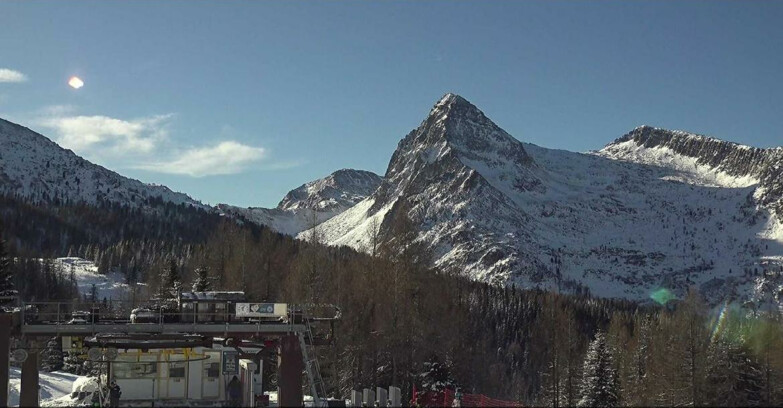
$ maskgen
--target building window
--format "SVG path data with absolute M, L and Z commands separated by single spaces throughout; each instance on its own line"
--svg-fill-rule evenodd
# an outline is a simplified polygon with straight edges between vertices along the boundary
M 131 369 L 134 364 L 136 360 L 136 356 L 128 356 L 120 355 L 116 361 L 112 363 L 112 372 L 114 377 L 120 379 L 126 379 L 131 378 Z
M 142 378 L 144 372 L 154 369 L 152 368 L 144 368 L 138 361 L 138 355 L 132 354 L 120 354 L 117 359 L 112 365 L 112 369 L 113 375 L 117 378 L 123 379 Z
M 204 377 L 213 378 L 218 378 L 219 376 L 219 363 L 205 363 L 204 366 Z
M 155 378 L 157 371 L 157 363 L 153 362 L 135 363 L 127 362 L 129 363 L 122 362 L 113 364 L 112 368 L 114 377 L 120 379 Z
M 183 363 L 170 363 L 169 366 L 169 377 L 172 378 L 184 378 L 185 376 L 185 364 Z

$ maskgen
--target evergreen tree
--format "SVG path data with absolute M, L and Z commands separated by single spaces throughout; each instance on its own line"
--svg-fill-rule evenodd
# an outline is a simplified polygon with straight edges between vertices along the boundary
M 166 279 L 165 283 L 167 287 L 171 288 L 175 287 L 178 282 L 180 282 L 180 278 L 176 260 L 173 258 L 170 259 L 165 272 Z
M 82 350 L 71 350 L 64 356 L 63 361 L 63 365 L 62 369 L 63 371 L 78 375 L 82 375 L 86 373 L 84 366 L 85 360 L 82 356 Z
M 198 268 L 197 268 L 195 272 L 196 276 L 193 283 L 192 288 L 193 292 L 202 292 L 211 290 L 211 286 L 210 279 L 208 275 L 208 268 L 203 266 Z
M 14 289 L 13 278 L 12 261 L 7 251 L 6 243 L 2 236 L 3 233 L 2 224 L 0 224 L 0 294 L 7 293 Z
M 60 338 L 54 337 L 47 342 L 45 350 L 42 353 L 42 361 L 41 365 L 43 370 L 49 372 L 60 370 L 64 367 L 64 363 L 61 343 Z
M 606 335 L 599 331 L 590 345 L 584 362 L 582 386 L 582 397 L 578 403 L 579 407 L 613 407 L 618 405 L 619 386 L 618 381 L 618 376 L 614 364 L 612 352 L 607 342 Z
M 446 388 L 454 389 L 455 385 L 454 381 L 451 377 L 449 367 L 445 364 L 440 363 L 437 357 L 433 357 L 428 361 L 423 364 L 425 371 L 420 374 L 420 379 L 423 390 L 437 391 L 441 391 Z
M 708 404 L 714 406 L 720 405 L 729 406 L 748 406 L 759 405 L 763 398 L 763 375 L 759 365 L 746 347 L 743 340 L 736 341 L 726 334 L 722 333 L 709 345 L 707 358 L 708 374 L 706 381 Z
M 181 279 L 176 259 L 172 257 L 169 261 L 168 264 L 164 270 L 163 276 L 164 278 L 160 288 L 160 293 L 163 295 L 167 294 L 171 296 L 177 296 L 178 291 L 181 289 Z

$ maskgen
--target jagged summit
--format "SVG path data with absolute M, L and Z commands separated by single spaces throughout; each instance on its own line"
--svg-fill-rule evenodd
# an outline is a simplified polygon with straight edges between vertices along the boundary
M 696 159 L 698 164 L 710 167 L 736 177 L 751 177 L 757 179 L 761 178 L 767 173 L 776 149 L 764 149 L 739 144 L 707 136 L 679 130 L 670 130 L 645 125 L 634 129 L 605 147 L 601 152 L 608 152 L 620 159 L 630 154 L 636 155 L 639 148 L 650 149 L 665 148 L 681 156 Z
M 653 147 L 666 144 L 675 139 L 687 139 L 692 142 L 714 142 L 723 143 L 745 149 L 757 149 L 757 148 L 719 139 L 704 135 L 681 130 L 673 130 L 647 125 L 640 125 L 607 145 L 608 146 L 625 142 L 632 140 L 638 144 L 648 147 Z
M 471 155 L 490 150 L 506 150 L 518 159 L 528 163 L 532 160 L 527 154 L 519 141 L 512 137 L 486 116 L 481 110 L 464 98 L 456 94 L 447 93 L 434 105 L 429 114 L 419 127 L 412 133 L 416 142 L 423 143 L 436 143 L 441 140 L 445 140 L 451 147 L 458 149 L 461 153 Z M 404 144 L 405 138 L 400 144 Z
M 375 191 L 383 179 L 373 172 L 351 169 L 340 169 L 325 177 L 304 184 L 288 192 L 276 208 L 241 208 L 220 203 L 219 208 L 228 214 L 240 216 L 258 224 L 266 225 L 279 232 L 294 235 L 345 211 L 364 199 Z
M 280 202 L 277 209 L 294 211 L 308 209 L 316 211 L 327 211 L 339 213 L 354 205 L 369 195 L 377 188 L 381 181 L 381 177 L 374 173 L 368 171 L 351 169 L 340 169 L 323 178 L 306 183 L 288 193 Z
M 492 179 L 499 178 L 514 181 L 523 174 L 528 174 L 534 162 L 521 143 L 484 115 L 482 111 L 461 96 L 449 92 L 437 102 L 419 127 L 412 131 L 400 141 L 390 161 L 385 177 L 388 184 L 395 185 L 396 190 L 414 180 L 431 173 L 428 168 L 450 169 L 456 171 L 458 167 L 466 167 L 485 177 Z M 521 186 L 530 184 L 530 179 L 516 184 Z
M 452 105 L 457 105 L 474 106 L 460 95 L 453 93 L 448 92 L 432 107 L 431 113 L 436 110 L 442 109 L 448 107 Z

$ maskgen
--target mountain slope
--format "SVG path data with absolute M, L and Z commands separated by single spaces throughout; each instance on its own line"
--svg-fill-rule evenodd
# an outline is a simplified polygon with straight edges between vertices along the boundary
M 760 184 L 755 196 L 760 202 L 775 211 L 779 217 L 783 217 L 783 155 L 783 148 L 764 149 L 741 145 L 712 138 L 680 131 L 673 131 L 646 126 L 642 126 L 625 135 L 601 150 L 606 156 L 629 161 L 645 160 L 643 155 L 635 154 L 634 150 L 665 149 L 676 155 L 695 159 L 695 163 L 718 172 Z
M 402 211 L 418 226 L 418 240 L 432 249 L 436 265 L 457 270 L 483 281 L 575 291 L 586 287 L 599 296 L 645 299 L 661 286 L 681 295 L 691 285 L 718 296 L 738 295 L 778 297 L 779 277 L 761 277 L 763 270 L 777 271 L 783 261 L 783 227 L 775 216 L 780 178 L 774 159 L 781 149 L 741 152 L 746 148 L 716 144 L 715 139 L 683 135 L 683 139 L 658 136 L 648 128 L 639 128 L 598 152 L 586 154 L 546 149 L 517 141 L 492 122 L 480 110 L 459 96 L 448 94 L 437 103 L 422 124 L 402 140 L 393 155 L 381 187 L 367 199 L 318 226 L 321 235 L 331 244 L 365 249 L 376 228 L 381 235 Z M 671 147 L 644 147 L 654 140 L 664 140 Z M 769 290 L 762 294 L 756 288 L 765 279 Z
M 240 216 L 257 224 L 266 225 L 279 232 L 290 235 L 294 235 L 312 226 L 320 223 L 350 208 L 374 192 L 381 182 L 381 177 L 369 171 L 349 169 L 341 169 L 323 178 L 306 183 L 286 194 L 277 207 L 272 209 L 252 207 L 248 208 L 241 208 L 220 203 L 219 208 L 227 214 L 231 215 Z
M 203 208 L 208 207 L 182 193 L 176 193 L 164 186 L 146 184 L 136 180 L 127 178 L 98 165 L 94 164 L 59 146 L 47 138 L 25 127 L 0 119 L 0 193 L 9 194 L 35 202 L 41 201 L 46 202 L 82 202 L 93 205 L 101 201 L 138 207 L 151 199 Z

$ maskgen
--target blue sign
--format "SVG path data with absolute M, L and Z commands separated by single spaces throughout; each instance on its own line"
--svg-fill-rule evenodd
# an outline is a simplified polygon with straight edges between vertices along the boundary
M 250 304 L 250 312 L 252 313 L 256 313 L 273 314 L 274 312 L 274 304 L 272 303 L 265 303 L 267 304 L 259 303 L 253 303 L 255 304 Z
M 225 375 L 234 375 L 238 374 L 238 351 L 223 351 L 222 356 L 222 373 Z

